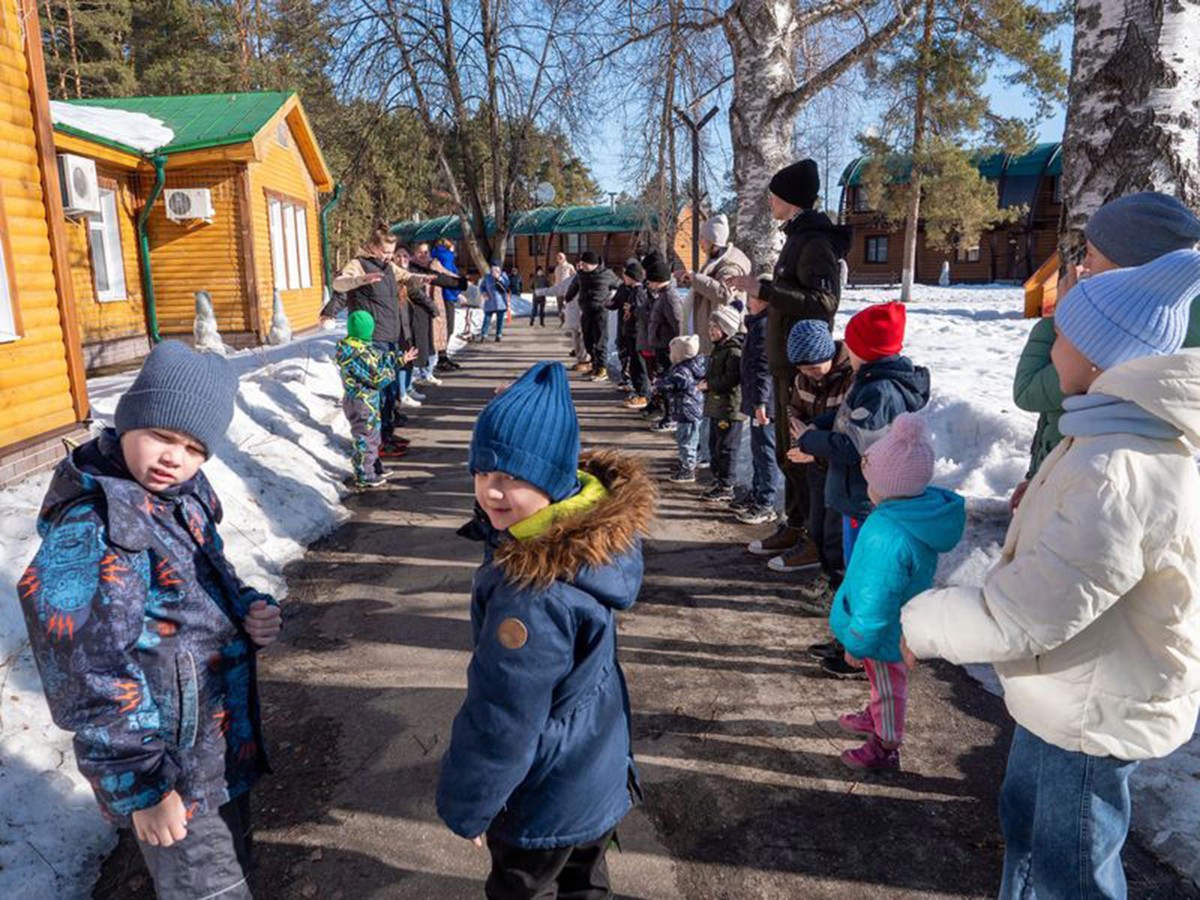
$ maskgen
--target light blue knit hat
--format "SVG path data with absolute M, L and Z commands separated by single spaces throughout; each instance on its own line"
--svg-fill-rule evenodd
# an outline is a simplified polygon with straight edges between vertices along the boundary
M 470 472 L 502 472 L 529 483 L 545 492 L 556 503 L 575 491 L 580 447 L 579 428 L 566 371 L 558 362 L 541 362 L 534 365 L 506 390 L 491 400 L 480 414 L 474 427 L 468 461 Z
M 1181 348 L 1187 331 L 1189 310 L 1192 300 L 1200 295 L 1200 252 L 1193 250 L 1177 250 L 1140 267 L 1108 271 L 1079 282 L 1057 306 L 1054 317 L 1057 328 L 1093 365 L 1106 370 L 1129 360 L 1148 356 L 1173 354 Z
M 825 362 L 835 357 L 836 349 L 828 324 L 823 320 L 801 320 L 793 326 L 788 336 L 787 347 L 788 358 L 792 365 L 811 365 Z

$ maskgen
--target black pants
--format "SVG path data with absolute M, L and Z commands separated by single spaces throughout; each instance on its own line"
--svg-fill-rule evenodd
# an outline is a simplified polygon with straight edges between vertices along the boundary
M 530 323 L 531 327 L 540 316 L 540 325 L 545 327 L 545 316 L 546 298 L 535 296 L 532 301 Z
M 569 847 L 538 850 L 527 850 L 489 839 L 488 846 L 492 861 L 492 869 L 485 886 L 487 900 L 604 900 L 612 897 L 606 859 L 606 851 L 615 834 L 614 829 L 595 841 Z
M 806 467 L 790 463 L 787 459 L 787 452 L 793 446 L 789 426 L 790 419 L 788 398 L 791 387 L 791 375 L 773 373 L 775 409 L 774 422 L 776 433 L 776 459 L 784 476 L 786 524 L 797 529 L 806 527 L 810 512 L 810 500 L 809 481 L 804 471 Z
M 825 500 L 825 488 L 828 469 L 816 463 L 790 467 L 802 471 L 809 500 L 807 523 L 810 538 L 818 553 L 822 571 L 830 577 L 839 579 L 844 570 L 842 528 L 842 515 L 837 510 L 827 506 Z
M 653 365 L 653 360 L 643 356 L 641 352 L 633 348 L 630 358 L 630 374 L 636 396 L 649 397 L 651 386 L 651 372 Z
M 732 487 L 740 444 L 743 422 L 717 420 L 710 418 L 708 432 L 709 440 L 710 462 L 713 484 L 725 487 Z
M 581 329 L 586 350 L 592 362 L 592 370 L 594 374 L 598 374 L 606 370 L 607 336 L 607 310 L 601 307 L 581 307 Z
M 669 348 L 655 349 L 654 364 L 652 378 L 661 377 L 669 371 L 671 365 Z M 666 396 L 661 394 L 654 399 L 661 407 L 661 422 L 666 423 L 670 421 L 670 405 Z
M 455 322 L 456 304 L 443 299 L 446 320 L 447 336 L 449 338 L 454 336 L 455 332 Z
M 617 342 L 622 381 L 631 380 L 632 376 L 633 358 L 636 354 L 636 333 L 619 332 Z
M 400 399 L 399 378 L 393 380 L 380 391 L 381 442 L 386 442 L 394 438 L 395 428 L 395 405 Z M 373 342 L 374 347 L 394 362 L 398 362 L 399 345 L 395 343 L 379 342 Z
M 250 900 L 251 893 L 246 881 L 251 865 L 252 843 L 249 794 L 245 793 L 210 813 L 195 817 L 189 822 L 184 840 L 166 848 L 139 843 L 139 848 L 152 878 L 158 900 L 194 900 L 201 897 L 218 896 L 232 900 Z

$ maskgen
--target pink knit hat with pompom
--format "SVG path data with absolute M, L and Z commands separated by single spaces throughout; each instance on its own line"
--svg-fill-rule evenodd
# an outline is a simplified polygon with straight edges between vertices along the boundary
M 886 435 L 868 449 L 862 463 L 863 474 L 874 495 L 879 499 L 915 497 L 921 495 L 933 480 L 935 453 L 923 418 L 914 414 L 903 414 L 895 419 Z

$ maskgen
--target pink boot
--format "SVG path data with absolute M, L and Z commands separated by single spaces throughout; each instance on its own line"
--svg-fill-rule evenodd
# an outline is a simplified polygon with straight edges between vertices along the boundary
M 877 736 L 872 734 L 862 746 L 856 749 L 843 752 L 841 756 L 842 762 L 850 768 L 869 771 L 900 771 L 900 757 L 898 748 L 885 748 Z
M 862 734 L 869 735 L 874 734 L 874 722 L 869 710 L 865 709 L 859 712 L 843 714 L 838 720 L 839 725 L 843 730 L 853 734 Z

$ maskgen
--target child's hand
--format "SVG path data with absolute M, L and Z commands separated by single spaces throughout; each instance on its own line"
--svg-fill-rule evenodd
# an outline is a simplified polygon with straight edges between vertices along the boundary
M 475 847 L 481 849 L 485 848 L 484 847 L 483 835 L 479 835 L 472 839 L 471 840 Z
M 707 380 L 705 379 L 700 381 L 697 385 L 697 389 L 702 392 L 708 392 L 709 388 Z
M 787 451 L 787 459 L 791 462 L 798 464 L 809 464 L 815 461 L 811 455 L 805 453 L 798 448 L 793 447 Z
M 758 298 L 760 290 L 760 284 L 758 278 L 748 275 L 737 275 L 724 279 L 724 283 L 730 288 L 735 291 L 740 291 L 746 293 L 748 297 Z
M 769 425 L 771 421 L 766 412 L 766 407 L 755 407 L 754 418 L 755 423 L 761 426 Z
M 410 348 L 403 353 L 402 358 L 404 365 L 414 361 L 419 357 L 420 353 L 419 348 Z
M 157 805 L 149 808 L 135 811 L 132 815 L 133 826 L 138 840 L 151 846 L 168 847 L 185 839 L 187 835 L 187 816 L 182 800 L 177 792 L 170 790 Z
M 244 620 L 244 627 L 251 638 L 259 647 L 265 647 L 275 641 L 282 627 L 281 609 L 276 605 L 271 605 L 261 599 L 252 603 Z
M 919 661 L 908 646 L 906 641 L 902 635 L 900 642 L 900 649 L 903 660 L 909 669 L 913 669 L 918 665 Z
M 844 659 L 847 664 L 854 668 L 860 669 L 864 667 L 862 661 L 847 651 L 844 654 Z

